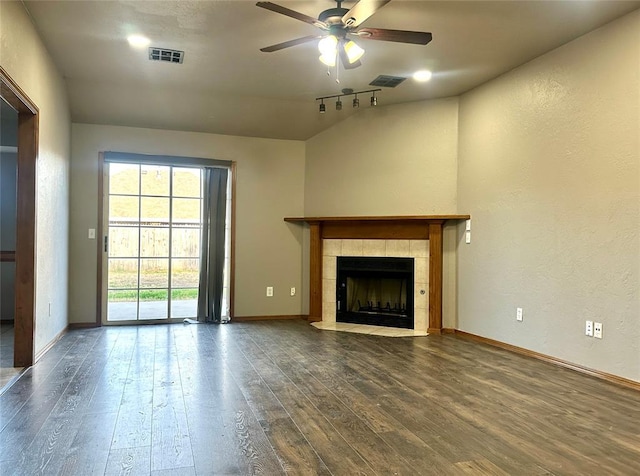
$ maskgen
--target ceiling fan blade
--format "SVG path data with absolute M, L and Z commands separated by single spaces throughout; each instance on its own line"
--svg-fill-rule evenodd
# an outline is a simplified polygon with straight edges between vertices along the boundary
M 290 17 L 318 27 L 324 29 L 328 29 L 328 25 L 315 18 L 273 3 L 271 2 L 257 2 L 256 6 L 281 14 L 285 15 Z
M 342 17 L 342 21 L 347 27 L 354 28 L 356 27 L 365 21 L 377 11 L 391 0 L 360 0 Z
M 364 39 L 376 40 L 425 45 L 429 43 L 432 39 L 432 34 L 427 32 L 421 32 L 398 30 L 371 28 L 362 28 L 352 33 Z
M 302 44 L 321 38 L 321 36 L 305 36 L 307 37 L 302 37 L 266 47 L 260 49 L 260 51 L 265 52 L 272 52 L 280 50 L 286 48 Z
M 340 44 L 338 48 L 340 60 L 345 70 L 355 69 L 363 64 L 358 60 L 352 63 L 350 63 L 346 52 L 342 44 Z

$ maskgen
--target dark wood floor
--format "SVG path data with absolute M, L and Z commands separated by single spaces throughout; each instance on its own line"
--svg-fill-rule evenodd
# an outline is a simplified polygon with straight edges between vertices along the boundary
M 71 330 L 0 398 L 0 475 L 82 475 L 99 474 L 166 475 L 391 474 L 632 475 L 640 474 L 640 392 L 618 387 L 577 373 L 491 347 L 447 336 L 390 338 L 316 330 L 302 321 L 268 321 L 222 325 L 170 325 Z

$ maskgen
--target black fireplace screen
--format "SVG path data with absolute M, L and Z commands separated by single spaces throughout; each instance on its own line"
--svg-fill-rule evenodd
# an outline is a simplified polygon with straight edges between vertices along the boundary
M 336 321 L 405 328 L 414 328 L 413 303 L 414 262 L 413 258 L 344 257 L 337 257 L 337 296 Z

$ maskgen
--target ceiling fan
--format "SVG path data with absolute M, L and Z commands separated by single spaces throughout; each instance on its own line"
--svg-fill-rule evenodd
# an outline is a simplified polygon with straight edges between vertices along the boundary
M 342 0 L 336 0 L 337 7 L 328 9 L 321 12 L 317 19 L 279 5 L 269 2 L 257 2 L 256 6 L 299 20 L 317 27 L 325 32 L 319 35 L 311 35 L 262 48 L 261 52 L 272 52 L 320 39 L 319 48 L 321 55 L 319 60 L 328 66 L 335 66 L 339 59 L 345 69 L 352 69 L 361 65 L 360 59 L 365 51 L 348 37 L 354 36 L 365 39 L 424 45 L 428 44 L 432 38 L 431 33 L 425 32 L 371 28 L 360 28 L 360 25 L 391 0 L 360 0 L 350 9 L 342 8 Z

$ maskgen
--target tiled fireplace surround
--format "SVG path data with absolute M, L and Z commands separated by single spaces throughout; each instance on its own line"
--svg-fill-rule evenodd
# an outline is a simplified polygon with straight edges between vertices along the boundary
M 337 256 L 375 257 L 409 257 L 414 258 L 414 330 L 427 332 L 428 326 L 428 290 L 429 244 L 428 240 L 391 240 L 359 239 L 324 239 L 322 243 L 323 256 L 322 275 L 322 323 L 336 323 L 336 306 Z
M 291 223 L 308 223 L 310 231 L 309 321 L 335 322 L 336 256 L 365 256 L 414 257 L 415 300 L 414 307 L 414 330 L 425 330 L 431 334 L 441 334 L 442 327 L 443 224 L 448 221 L 468 220 L 470 215 L 431 215 L 427 216 L 339 217 L 293 217 L 283 219 Z

